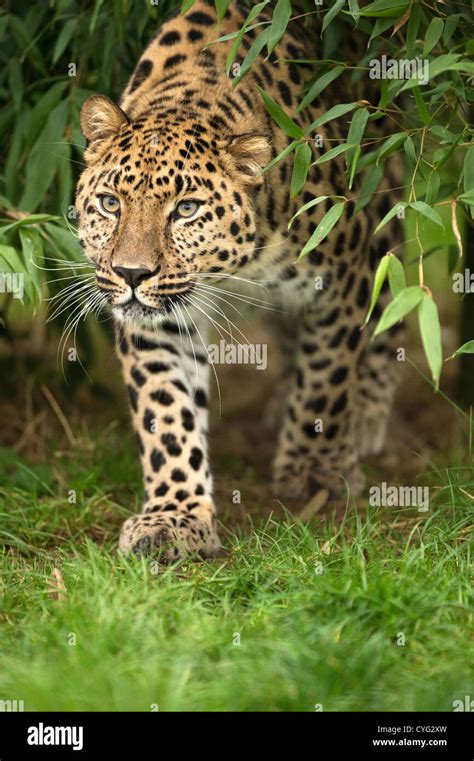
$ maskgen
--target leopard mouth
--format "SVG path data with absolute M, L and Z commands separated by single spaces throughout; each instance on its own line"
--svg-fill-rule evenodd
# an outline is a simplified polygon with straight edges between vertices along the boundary
M 167 294 L 163 294 L 159 296 L 159 301 L 156 306 L 151 306 L 143 302 L 133 293 L 128 301 L 122 304 L 111 307 L 113 312 L 120 320 L 134 322 L 134 323 L 141 322 L 147 323 L 164 317 L 173 311 L 175 305 L 182 304 L 186 296 L 192 290 L 190 288 L 184 290 Z

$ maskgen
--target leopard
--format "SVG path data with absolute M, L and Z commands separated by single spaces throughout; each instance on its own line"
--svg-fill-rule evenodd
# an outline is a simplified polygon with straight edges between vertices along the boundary
M 127 389 L 143 474 L 144 496 L 142 511 L 124 521 L 117 546 L 121 553 L 157 558 L 166 565 L 190 558 L 211 558 L 221 552 L 208 443 L 208 412 L 213 367 L 208 350 L 210 333 L 231 308 L 246 306 L 254 313 L 267 306 L 282 354 L 282 374 L 275 387 L 281 419 L 271 476 L 273 493 L 282 501 L 300 501 L 302 505 L 323 493 L 331 503 L 364 490 L 363 460 L 382 451 L 396 383 L 396 329 L 372 339 L 371 326 L 382 308 L 377 304 L 369 325 L 364 327 L 375 269 L 381 257 L 401 241 L 396 219 L 376 237 L 373 229 L 396 201 L 397 167 L 388 160 L 379 190 L 360 212 L 355 213 L 356 190 L 348 194 L 344 156 L 317 163 L 323 152 L 347 138 L 348 119 L 330 120 L 318 127 L 319 141 L 307 137 L 313 158 L 301 196 L 291 197 L 292 136 L 285 133 L 266 107 L 262 91 L 304 132 L 336 103 L 351 101 L 351 85 L 333 84 L 303 110 L 297 107 L 315 72 L 308 59 L 314 58 L 315 32 L 295 19 L 269 56 L 261 49 L 249 71 L 237 81 L 226 65 L 229 48 L 249 13 L 244 4 L 231 3 L 219 25 L 212 0 L 197 0 L 187 13 L 169 16 L 148 44 L 117 103 L 104 94 L 91 94 L 81 107 L 80 126 L 86 141 L 85 166 L 78 181 L 76 197 L 78 235 L 85 257 L 94 267 L 95 283 L 115 324 L 117 353 Z M 342 215 L 336 226 L 305 257 L 299 255 L 335 199 L 345 199 Z M 240 41 L 244 56 L 257 39 L 257 29 L 250 27 Z M 345 41 L 351 50 L 356 44 L 350 35 Z M 260 19 L 272 20 L 263 9 Z M 383 119 L 373 129 L 384 130 Z

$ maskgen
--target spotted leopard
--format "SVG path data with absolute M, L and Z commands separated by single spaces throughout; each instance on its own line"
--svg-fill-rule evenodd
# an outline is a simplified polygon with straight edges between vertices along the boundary
M 142 512 L 125 521 L 118 544 L 122 551 L 157 555 L 166 563 L 191 555 L 213 556 L 219 549 L 212 479 L 208 460 L 209 330 L 240 291 L 255 306 L 274 305 L 274 322 L 281 330 L 285 369 L 282 385 L 285 401 L 273 468 L 273 490 L 280 499 L 307 500 L 324 489 L 335 500 L 347 491 L 358 495 L 364 486 L 361 459 L 382 449 L 394 385 L 393 338 L 370 342 L 370 328 L 361 329 L 368 307 L 374 269 L 381 256 L 399 240 L 397 228 L 374 238 L 374 225 L 394 202 L 393 193 L 381 193 L 356 216 L 350 199 L 337 226 L 318 247 L 297 263 L 296 259 L 333 199 L 311 207 L 289 231 L 288 222 L 300 207 L 321 195 L 348 196 L 343 156 L 311 168 L 302 196 L 290 200 L 291 156 L 262 171 L 291 141 L 269 116 L 258 88 L 263 89 L 304 129 L 335 103 L 351 101 L 350 92 L 335 84 L 300 114 L 295 112 L 305 83 L 314 73 L 311 66 L 287 62 L 314 56 L 314 31 L 290 22 L 286 35 L 267 61 L 262 54 L 236 88 L 226 72 L 227 44 L 206 45 L 217 37 L 214 2 L 198 0 L 187 14 L 167 20 L 145 50 L 118 105 L 102 94 L 88 97 L 81 110 L 81 127 L 88 144 L 77 194 L 80 240 L 86 256 L 95 266 L 97 284 L 116 321 L 118 352 L 129 394 L 144 476 L 145 498 Z M 347 120 L 335 120 L 319 128 L 320 142 L 310 141 L 315 157 L 347 136 Z M 221 37 L 240 28 L 248 11 L 233 2 L 218 30 Z M 394 168 L 389 166 L 381 189 L 400 185 Z M 256 37 L 252 29 L 242 40 L 244 54 Z

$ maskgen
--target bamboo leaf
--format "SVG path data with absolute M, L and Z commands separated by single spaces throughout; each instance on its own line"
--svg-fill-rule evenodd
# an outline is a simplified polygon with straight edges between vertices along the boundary
M 383 166 L 373 166 L 366 174 L 361 184 L 358 196 L 354 210 L 354 216 L 369 203 L 375 192 L 378 188 L 383 176 Z
M 474 145 L 471 145 L 468 149 L 465 156 L 463 168 L 463 172 L 464 176 L 463 180 L 465 193 L 474 193 Z M 472 207 L 470 210 L 471 216 L 474 220 L 474 210 Z
M 374 337 L 393 326 L 401 320 L 418 305 L 425 295 L 425 291 L 419 286 L 409 286 L 397 294 L 393 301 L 386 307 L 381 317 L 374 333 Z
M 430 120 L 430 115 L 426 106 L 419 86 L 418 85 L 413 88 L 413 92 L 419 115 L 422 121 L 425 125 L 429 124 Z
M 430 206 L 435 203 L 438 196 L 439 187 L 441 182 L 441 179 L 438 173 L 439 172 L 431 171 L 426 187 L 425 202 Z
M 390 260 L 392 258 L 390 254 L 385 254 L 380 260 L 375 275 L 370 306 L 364 324 L 367 325 L 373 312 L 379 296 L 388 271 Z
M 395 297 L 403 290 L 407 287 L 405 272 L 402 264 L 398 258 L 392 254 L 390 257 L 388 272 L 389 278 L 389 284 L 393 297 Z
M 409 5 L 409 0 L 376 0 L 358 11 L 359 15 L 363 16 L 381 18 L 397 18 L 403 15 L 403 14 Z
M 296 113 L 300 113 L 305 108 L 313 102 L 329 84 L 335 80 L 343 72 L 345 67 L 338 65 L 318 78 L 313 84 L 299 105 L 297 109 Z
M 334 4 L 326 14 L 325 14 L 322 27 L 322 35 L 326 29 L 333 20 L 340 12 L 344 6 L 347 0 L 337 0 Z
M 51 184 L 58 169 L 59 163 L 67 153 L 64 144 L 64 131 L 67 123 L 68 113 L 68 103 L 64 101 L 58 104 L 50 114 L 46 124 L 31 152 L 26 165 L 26 173 L 25 188 L 19 204 L 20 208 L 30 211 L 35 210 L 43 199 Z
M 358 0 L 348 0 L 349 10 L 350 13 L 356 21 L 357 23 L 360 10 Z
M 31 214 L 27 216 L 15 221 L 0 227 L 0 235 L 4 235 L 5 233 L 15 229 L 36 224 L 40 222 L 45 222 L 59 219 L 60 218 L 54 215 L 44 214 Z
M 398 150 L 405 141 L 409 133 L 404 132 L 400 132 L 392 135 L 386 140 L 381 148 L 378 153 L 376 162 L 377 164 L 384 158 L 395 151 Z
M 104 0 L 96 0 L 93 13 L 91 19 L 89 26 L 89 32 L 91 36 L 94 33 L 97 21 L 101 8 L 103 4 Z
M 406 38 L 406 53 L 409 58 L 413 56 L 416 41 L 420 24 L 422 14 L 420 5 L 415 3 L 410 6 L 410 17 L 408 22 Z
M 443 359 L 442 356 L 442 348 L 441 331 L 437 306 L 431 296 L 425 293 L 418 310 L 420 331 L 426 358 L 431 371 L 432 377 L 437 391 L 438 391 Z
M 308 134 L 318 127 L 332 120 L 340 117 L 352 110 L 358 106 L 357 101 L 352 103 L 344 104 L 340 104 L 333 107 L 316 119 L 311 125 L 305 134 Z
M 18 59 L 11 59 L 8 63 L 8 78 L 11 96 L 13 101 L 14 108 L 17 113 L 21 110 L 21 106 L 23 97 L 24 86 L 23 85 L 23 79 L 21 67 Z
M 400 212 L 405 209 L 408 204 L 405 202 L 398 202 L 384 217 L 374 230 L 374 234 L 377 234 L 382 228 L 386 224 L 392 219 Z
M 72 18 L 66 22 L 57 38 L 53 53 L 52 60 L 53 65 L 55 65 L 68 45 L 74 33 L 76 26 L 76 18 Z
M 241 65 L 239 76 L 235 77 L 233 81 L 233 88 L 237 85 L 251 68 L 253 64 L 264 48 L 268 41 L 270 28 L 267 28 L 255 39 L 250 48 Z
M 229 7 L 231 0 L 215 0 L 215 5 L 219 24 L 221 23 Z
M 324 240 L 333 228 L 340 218 L 343 212 L 345 204 L 344 202 L 339 202 L 334 205 L 324 216 L 313 233 L 309 240 L 304 247 L 299 255 L 298 260 L 303 258 Z
M 423 50 L 423 57 L 426 58 L 438 42 L 443 32 L 444 24 L 442 19 L 438 17 L 434 17 L 431 21 L 426 32 Z
M 349 189 L 352 189 L 353 182 L 357 167 L 358 162 L 360 157 L 361 150 L 360 145 L 357 145 L 353 156 L 352 163 L 350 170 L 349 180 L 348 183 Z
M 301 191 L 306 181 L 312 157 L 312 151 L 310 145 L 306 142 L 299 145 L 296 150 L 291 181 L 291 187 L 290 194 L 292 199 L 296 197 Z
M 185 15 L 193 6 L 195 4 L 196 0 L 182 0 L 181 7 L 181 12 L 180 10 L 181 15 Z
M 285 32 L 292 12 L 291 4 L 290 0 L 277 0 L 275 8 L 273 12 L 272 21 L 270 28 L 267 47 L 268 51 L 269 56 L 280 40 Z
M 411 163 L 412 168 L 417 164 L 417 158 L 415 148 L 413 140 L 411 137 L 407 137 L 403 145 L 405 154 L 408 160 L 410 166 Z
M 39 302 L 41 298 L 41 289 L 40 268 L 43 263 L 43 244 L 38 230 L 31 228 L 22 228 L 19 233 L 22 247 L 22 252 L 24 261 L 32 287 L 35 293 L 29 294 L 32 299 Z
M 269 170 L 279 162 L 285 158 L 293 152 L 300 144 L 300 140 L 294 140 L 273 159 L 269 163 L 262 171 L 262 175 Z
M 324 195 L 313 199 L 302 206 L 290 220 L 288 224 L 288 229 L 290 229 L 294 221 L 305 212 L 317 205 L 326 200 L 329 196 Z
M 474 354 L 474 340 L 469 340 L 471 341 L 466 342 L 451 355 L 450 359 L 456 358 L 458 356 L 462 354 Z
M 347 143 L 356 147 L 359 146 L 365 131 L 369 116 L 369 112 L 367 108 L 360 108 L 355 113 L 351 121 L 347 137 Z M 346 168 L 349 169 L 353 163 L 353 159 L 355 151 L 355 147 L 348 152 L 346 159 Z
M 437 212 L 431 207 L 426 203 L 422 201 L 416 201 L 409 204 L 409 206 L 438 225 L 444 230 L 445 228 L 443 221 L 438 212 Z
M 352 146 L 346 143 L 334 147 L 318 157 L 313 163 L 314 165 L 318 165 L 326 162 L 335 158 L 339 155 L 349 150 Z
M 272 118 L 288 136 L 295 138 L 300 138 L 304 136 L 304 132 L 285 112 L 264 90 L 258 87 L 258 90 L 263 98 L 266 109 Z
M 245 34 L 250 30 L 260 25 L 258 24 L 252 25 L 252 21 L 256 19 L 259 14 L 265 7 L 268 4 L 269 0 L 262 0 L 264 1 L 254 6 L 248 15 L 242 27 L 238 32 L 234 32 L 228 35 L 225 35 L 217 40 L 217 42 L 235 38 L 235 40 L 228 54 L 226 62 L 226 70 L 227 76 L 229 76 L 231 68 Z

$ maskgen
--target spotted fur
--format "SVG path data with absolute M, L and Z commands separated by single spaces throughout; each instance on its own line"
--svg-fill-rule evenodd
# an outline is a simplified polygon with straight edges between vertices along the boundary
M 283 160 L 263 175 L 260 170 L 289 143 L 267 114 L 256 86 L 263 88 L 304 128 L 333 104 L 350 100 L 350 95 L 335 87 L 299 115 L 294 114 L 305 82 L 313 73 L 311 68 L 277 60 L 314 57 L 314 33 L 292 22 L 284 39 L 267 61 L 262 56 L 236 88 L 224 70 L 228 47 L 222 43 L 206 47 L 216 36 L 214 2 L 199 0 L 188 14 L 168 20 L 145 50 L 125 90 L 119 106 L 103 96 L 91 96 L 82 108 L 81 125 L 88 142 L 85 169 L 77 189 L 81 242 L 87 257 L 95 264 L 97 284 L 105 294 L 117 324 L 118 345 L 144 472 L 145 502 L 142 513 L 125 521 L 120 540 L 121 550 L 158 554 L 167 562 L 192 554 L 213 555 L 219 548 L 207 449 L 207 403 L 209 391 L 209 365 L 206 349 L 208 329 L 228 305 L 242 306 L 233 296 L 241 291 L 255 307 L 272 305 L 285 337 L 284 411 L 273 471 L 273 486 L 278 497 L 306 500 L 323 488 L 335 499 L 349 487 L 355 495 L 364 487 L 360 459 L 381 449 L 394 383 L 391 343 L 368 341 L 369 331 L 361 329 L 368 306 L 374 269 L 381 255 L 398 241 L 396 228 L 374 240 L 373 226 L 396 200 L 382 193 L 356 217 L 350 201 L 339 224 L 318 248 L 297 264 L 295 260 L 332 200 L 310 209 L 288 233 L 288 221 L 301 205 L 320 195 L 347 193 L 343 158 L 312 167 L 302 198 L 290 200 L 291 159 Z M 316 156 L 347 135 L 347 124 L 331 122 L 320 128 L 324 148 L 312 147 Z M 247 12 L 232 4 L 218 32 L 222 36 L 239 28 Z M 191 219 L 179 215 L 181 201 L 198 207 Z M 384 188 L 401 184 L 389 168 Z M 243 39 L 244 50 L 249 48 L 256 35 L 252 30 Z M 112 196 L 105 211 L 99 198 Z M 316 278 L 322 278 L 323 290 L 315 288 Z M 112 210 L 118 198 L 120 213 Z

